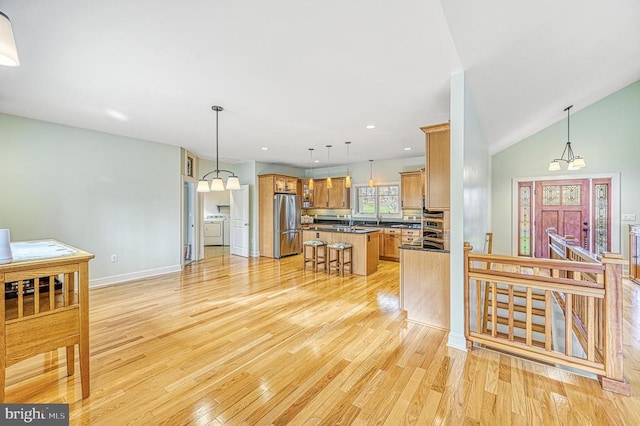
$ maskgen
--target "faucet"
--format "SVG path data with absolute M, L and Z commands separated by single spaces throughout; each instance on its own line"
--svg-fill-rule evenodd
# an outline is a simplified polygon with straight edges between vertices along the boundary
M 376 225 L 379 225 L 380 223 L 380 214 L 378 213 L 376 213 Z

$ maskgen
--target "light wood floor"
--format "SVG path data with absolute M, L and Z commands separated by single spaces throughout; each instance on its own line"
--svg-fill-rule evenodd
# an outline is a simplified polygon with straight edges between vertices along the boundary
M 377 273 L 366 278 L 351 276 L 343 278 L 302 270 L 300 256 L 276 260 L 218 256 L 198 262 L 175 274 L 92 290 L 90 294 L 92 396 L 82 401 L 79 374 L 66 378 L 64 350 L 26 360 L 7 369 L 7 402 L 70 403 L 71 424 L 103 425 L 328 424 L 441 424 L 640 425 L 640 287 L 626 282 L 625 371 L 633 389 L 631 398 L 602 391 L 595 380 L 481 349 L 468 353 L 446 347 L 445 332 L 407 323 L 398 305 L 398 263 L 382 262 Z

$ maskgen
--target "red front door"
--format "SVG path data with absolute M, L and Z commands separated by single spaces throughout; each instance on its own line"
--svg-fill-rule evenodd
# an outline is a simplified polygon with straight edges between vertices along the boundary
M 551 227 L 555 228 L 560 236 L 573 236 L 579 240 L 579 245 L 590 250 L 590 237 L 589 233 L 591 228 L 589 223 L 590 197 L 589 179 L 539 181 L 535 183 L 535 229 L 536 236 L 535 257 L 548 258 L 548 252 L 547 236 L 546 230 Z

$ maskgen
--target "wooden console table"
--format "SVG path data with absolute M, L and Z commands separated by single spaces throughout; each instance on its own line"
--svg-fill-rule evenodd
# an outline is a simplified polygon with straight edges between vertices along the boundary
M 90 395 L 89 353 L 88 280 L 88 263 L 95 255 L 53 240 L 11 243 L 13 262 L 0 265 L 0 282 L 4 288 L 0 305 L 0 402 L 4 401 L 5 391 L 6 367 L 38 354 L 66 347 L 67 375 L 74 375 L 74 345 L 79 345 L 79 355 L 82 391 L 83 399 Z

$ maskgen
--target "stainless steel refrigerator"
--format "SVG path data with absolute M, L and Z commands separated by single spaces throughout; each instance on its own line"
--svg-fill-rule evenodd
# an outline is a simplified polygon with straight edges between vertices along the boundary
M 280 258 L 284 256 L 301 253 L 301 238 L 302 234 L 301 223 L 301 199 L 299 195 L 285 194 L 274 194 L 274 258 Z

